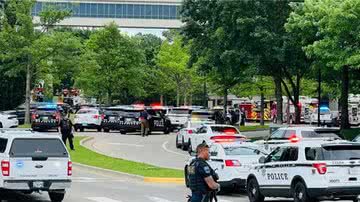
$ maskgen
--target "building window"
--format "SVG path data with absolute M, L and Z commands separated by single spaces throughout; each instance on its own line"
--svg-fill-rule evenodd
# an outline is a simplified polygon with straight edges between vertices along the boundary
M 163 5 L 123 4 L 112 4 L 90 3 L 65 3 L 37 2 L 32 10 L 32 15 L 38 16 L 43 9 L 47 6 L 54 6 L 62 10 L 69 10 L 72 12 L 72 16 L 77 17 L 90 17 L 113 18 L 130 18 L 153 19 L 180 19 L 179 9 L 180 11 L 180 6 Z

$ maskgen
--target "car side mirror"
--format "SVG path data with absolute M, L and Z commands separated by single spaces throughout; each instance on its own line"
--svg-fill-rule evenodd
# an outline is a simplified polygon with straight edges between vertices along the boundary
M 259 159 L 259 163 L 262 164 L 264 164 L 266 161 L 266 157 L 265 156 L 261 156 Z

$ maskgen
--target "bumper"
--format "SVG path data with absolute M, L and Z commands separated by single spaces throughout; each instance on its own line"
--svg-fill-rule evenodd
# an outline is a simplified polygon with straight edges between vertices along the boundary
M 35 181 L 29 180 L 5 180 L 3 186 L 4 189 L 13 190 L 29 190 L 33 191 L 40 190 L 46 191 L 51 190 L 63 190 L 71 187 L 71 180 L 42 180 L 43 184 L 43 186 L 42 187 L 38 187 L 34 186 L 34 182 L 38 182 L 38 180 L 33 180 Z
M 80 128 L 93 129 L 97 129 L 101 126 L 100 125 L 94 124 L 80 124 L 78 123 L 74 125 L 76 128 Z
M 358 187 L 340 187 L 322 188 L 308 188 L 308 192 L 310 196 L 316 198 L 321 197 L 336 198 L 340 198 L 355 197 L 359 195 L 360 195 L 360 186 Z
M 245 179 L 235 178 L 237 179 L 233 179 L 229 181 L 219 181 L 219 184 L 222 186 L 220 187 L 229 188 L 245 188 L 246 182 L 246 180 Z
M 32 128 L 35 129 L 51 129 L 58 128 L 58 123 L 32 123 Z
M 115 123 L 102 123 L 101 127 L 104 129 L 115 130 L 120 130 L 120 125 Z

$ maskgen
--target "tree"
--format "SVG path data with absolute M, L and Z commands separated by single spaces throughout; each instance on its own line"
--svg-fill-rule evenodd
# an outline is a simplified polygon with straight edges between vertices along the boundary
M 360 59 L 359 50 L 360 46 L 358 38 L 360 27 L 360 18 L 358 18 L 357 13 L 360 13 L 360 3 L 356 0 L 308 0 L 302 5 L 298 5 L 294 6 L 294 11 L 291 15 L 287 27 L 288 30 L 297 33 L 302 32 L 302 40 L 304 49 L 309 57 L 324 64 L 329 67 L 341 71 L 341 81 L 342 81 L 340 102 L 341 108 L 341 129 L 349 128 L 348 109 L 349 77 L 349 72 L 351 68 L 360 68 Z M 315 41 L 309 41 L 308 38 L 315 38 Z
M 188 47 L 182 47 L 182 38 L 178 35 L 172 40 L 174 41 L 170 41 L 167 38 L 162 44 L 159 52 L 156 58 L 157 67 L 158 65 L 161 70 L 171 81 L 176 87 L 176 106 L 180 106 L 180 98 L 182 90 L 185 90 L 184 95 L 186 94 L 188 89 L 190 88 L 191 76 L 190 72 L 191 70 L 187 68 L 190 56 L 189 55 Z
M 126 35 L 120 33 L 116 24 L 112 23 L 93 33 L 88 41 L 86 42 L 84 52 L 80 64 L 81 70 L 76 85 L 84 89 L 87 94 L 99 96 L 107 96 L 107 104 L 112 104 L 112 101 L 116 98 L 128 102 L 133 98 L 142 96 L 145 92 L 144 91 L 142 82 L 144 74 L 143 68 L 144 64 L 144 54 L 139 47 L 138 41 Z
M 249 36 L 251 21 L 248 17 L 254 14 L 252 9 L 255 3 L 252 1 L 207 1 L 185 0 L 181 12 L 182 20 L 185 24 L 181 31 L 190 45 L 191 58 L 189 63 L 193 64 L 197 63 L 208 76 L 211 81 L 221 88 L 224 96 L 224 111 L 227 112 L 227 96 L 230 89 L 239 83 L 245 80 L 251 59 L 249 52 L 251 38 Z
M 54 47 L 47 46 L 39 48 L 43 36 L 49 34 L 44 32 L 47 31 L 51 23 L 56 23 L 64 19 L 65 17 L 71 14 L 67 11 L 55 11 L 47 12 L 40 16 L 40 21 L 38 25 L 34 24 L 32 19 L 31 10 L 34 4 L 34 0 L 8 0 L 6 7 L 7 11 L 2 19 L 2 29 L 0 35 L 0 57 L 3 63 L 7 64 L 8 72 L 10 74 L 14 74 L 18 72 L 26 72 L 26 87 L 25 104 L 26 108 L 25 119 L 25 123 L 30 123 L 30 105 L 31 87 L 33 76 L 37 71 L 41 62 L 51 56 L 58 54 L 58 50 L 62 47 L 62 43 L 56 43 Z M 43 32 L 37 31 L 36 27 L 46 28 Z

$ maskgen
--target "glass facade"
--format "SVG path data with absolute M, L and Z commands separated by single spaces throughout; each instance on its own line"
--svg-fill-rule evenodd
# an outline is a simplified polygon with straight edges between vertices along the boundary
M 179 13 L 180 9 L 180 6 L 174 5 L 161 5 L 139 4 L 126 4 L 104 3 L 85 3 L 51 2 L 36 2 L 36 3 L 32 11 L 33 16 L 38 16 L 42 10 L 48 6 L 52 6 L 59 9 L 68 10 L 72 11 L 72 17 L 85 17 L 108 18 L 135 18 L 142 19 L 179 19 L 180 17 Z

